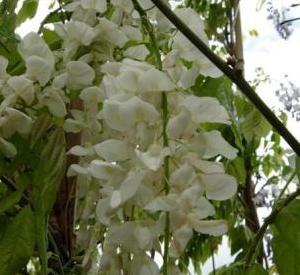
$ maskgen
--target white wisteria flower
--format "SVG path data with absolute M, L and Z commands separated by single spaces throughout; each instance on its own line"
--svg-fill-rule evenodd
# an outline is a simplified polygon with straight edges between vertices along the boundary
M 124 51 L 124 56 L 135 59 L 140 60 L 145 60 L 149 53 L 149 51 L 145 45 L 139 45 L 131 47 L 130 47 Z
M 88 168 L 91 175 L 96 178 L 102 180 L 110 180 L 113 178 L 120 176 L 124 171 L 124 169 L 119 165 L 103 161 L 99 160 L 93 160 L 90 164 L 89 168 Z
M 151 170 L 156 171 L 160 168 L 163 162 L 165 157 L 170 155 L 171 153 L 169 148 L 167 147 L 162 148 L 160 145 L 156 144 L 152 144 L 149 148 L 147 152 L 142 152 L 136 148 L 135 151 L 138 158 L 147 168 Z
M 1 117 L 0 118 L 0 133 L 3 137 L 7 138 L 11 136 L 17 132 L 18 133 L 22 135 L 27 135 L 30 131 L 33 124 L 33 120 L 28 116 L 22 112 L 16 109 L 7 107 L 2 113 Z
M 61 95 L 57 89 L 53 89 L 50 85 L 49 87 L 45 88 L 42 94 L 39 95 L 39 102 L 45 106 L 47 106 L 51 114 L 58 117 L 64 117 L 67 113 L 66 106 Z
M 33 80 L 35 80 L 39 82 L 41 86 L 44 86 L 50 79 L 52 75 L 53 71 L 53 67 L 47 61 L 47 60 L 38 56 L 30 56 L 26 61 L 26 67 L 27 69 L 25 74 Z
M 78 194 L 76 217 L 80 243 L 87 252 L 83 262 L 88 274 L 102 273 L 106 275 L 125 274 L 157 275 L 161 272 L 155 260 L 151 258 L 149 253 L 164 255 L 163 245 L 166 240 L 170 251 L 168 257 L 174 257 L 169 263 L 168 274 L 182 275 L 175 263 L 184 252 L 194 232 L 218 236 L 225 233 L 227 229 L 226 221 L 215 219 L 219 202 L 233 197 L 237 189 L 237 181 L 225 172 L 225 168 L 221 162 L 225 158 L 232 160 L 237 156 L 238 151 L 224 139 L 220 131 L 214 130 L 222 124 L 230 124 L 230 118 L 225 109 L 216 98 L 194 96 L 192 87 L 199 76 L 219 77 L 221 72 L 179 32 L 175 32 L 173 27 L 149 0 L 137 0 L 146 13 L 154 35 L 150 35 L 143 24 L 147 18 L 141 18 L 132 1 L 122 0 L 74 0 L 62 8 L 72 15 L 67 22 L 54 24 L 55 35 L 63 42 L 61 48 L 52 51 L 40 35 L 33 33 L 26 35 L 17 46 L 26 67 L 24 74 L 10 76 L 7 72 L 9 61 L 0 56 L 0 90 L 2 100 L 0 106 L 0 153 L 7 158 L 13 159 L 17 154 L 18 145 L 14 143 L 15 133 L 27 139 L 33 124 L 42 112 L 50 117 L 51 127 L 62 127 L 65 132 L 74 134 L 76 141 L 67 152 L 68 156 L 79 160 L 68 167 L 67 177 L 76 177 Z M 175 13 L 209 46 L 202 19 L 192 8 L 177 8 Z M 154 50 L 161 55 L 162 68 L 155 61 Z M 158 50 L 153 48 L 152 37 L 157 39 Z
M 182 105 L 191 115 L 191 119 L 196 123 L 208 123 L 206 122 L 215 123 L 220 123 L 229 124 L 231 123 L 228 115 L 225 109 L 219 102 L 216 98 L 208 97 L 199 97 L 191 95 L 184 99 Z
M 238 150 L 232 146 L 224 139 L 219 131 L 213 130 L 214 131 L 206 132 L 201 132 L 195 139 L 195 144 L 198 148 L 198 150 L 203 152 L 203 153 L 202 157 L 206 159 L 217 156 L 218 155 L 222 155 L 227 158 L 230 159 L 234 159 L 237 155 Z
M 207 198 L 213 200 L 220 200 L 220 201 L 229 199 L 236 193 L 237 189 L 237 184 L 235 178 L 229 175 L 225 174 L 201 174 L 200 177 L 200 181 L 204 186 Z
M 105 0 L 80 0 L 81 6 L 85 9 L 92 9 L 97 11 L 101 13 L 105 12 L 107 8 L 107 1 Z
M 103 116 L 106 123 L 113 129 L 121 131 L 126 131 L 130 129 L 138 122 L 142 122 L 142 121 L 151 123 L 157 121 L 159 118 L 159 114 L 153 105 L 142 100 L 138 97 L 135 96 L 124 102 L 120 102 L 113 100 L 105 100 L 103 110 Z
M 99 39 L 103 39 L 111 43 L 116 46 L 121 47 L 123 47 L 129 39 L 128 38 L 120 29 L 118 25 L 113 22 L 106 19 L 106 18 L 103 18 L 99 19 L 99 24 L 94 28 L 97 30 Z
M 123 10 L 125 12 L 129 14 L 129 13 L 133 11 L 133 3 L 131 1 L 123 0 L 113 0 L 111 1 L 114 6 L 119 8 Z
M 27 59 L 33 56 L 35 56 L 39 57 L 43 59 L 48 63 L 51 68 L 54 68 L 55 60 L 54 55 L 47 44 L 45 42 L 38 34 L 31 32 L 24 37 L 18 47 L 19 52 L 24 60 L 27 61 Z
M 68 77 L 67 80 L 67 86 L 71 89 L 79 89 L 87 86 L 91 86 L 95 77 L 95 73 L 92 67 L 87 64 L 87 63 L 80 61 L 71 61 L 67 63 L 66 68 Z
M 35 94 L 34 96 L 34 91 L 33 82 L 25 77 L 26 76 L 12 76 L 14 77 L 10 77 L 7 82 L 10 87 L 12 88 L 16 95 L 23 99 L 26 103 L 26 104 L 31 105 L 34 100 Z
M 142 73 L 139 78 L 139 86 L 142 91 L 146 92 L 167 91 L 171 91 L 175 89 L 175 85 L 168 77 L 165 73 L 154 68 Z
M 122 161 L 126 160 L 130 158 L 130 149 L 129 144 L 124 141 L 117 140 L 115 139 L 108 139 L 98 144 L 94 145 L 94 149 L 97 154 L 105 160 L 108 161 Z
M 17 150 L 13 143 L 9 142 L 4 139 L 0 137 L 0 151 L 4 156 L 8 158 L 12 158 L 16 156 L 17 152 Z
M 60 23 L 55 24 L 55 30 L 58 35 L 63 39 L 66 44 L 66 47 L 70 47 L 82 45 L 88 46 L 92 43 L 97 35 L 97 31 L 95 30 L 87 24 L 83 22 L 77 21 L 71 21 L 64 24 Z

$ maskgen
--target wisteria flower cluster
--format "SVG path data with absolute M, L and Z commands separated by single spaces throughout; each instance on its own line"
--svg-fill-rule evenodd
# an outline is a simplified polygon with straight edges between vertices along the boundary
M 19 51 L 26 64 L 26 73 L 16 76 L 6 74 L 7 60 L 0 58 L 1 95 L 3 99 L 0 106 L 0 150 L 8 158 L 13 158 L 17 153 L 16 147 L 8 139 L 15 133 L 25 136 L 29 134 L 32 124 L 41 110 L 49 112 L 54 118 L 60 118 L 66 133 L 80 133 L 82 142 L 67 153 L 80 157 L 80 162 L 69 167 L 68 176 L 78 178 L 77 217 L 76 225 L 79 245 L 87 250 L 83 264 L 88 267 L 90 274 L 160 274 L 158 255 L 163 257 L 165 271 L 169 269 L 169 274 L 181 274 L 176 266 L 176 259 L 183 254 L 194 231 L 215 236 L 226 233 L 226 221 L 213 219 L 215 212 L 212 202 L 230 199 L 236 193 L 237 185 L 235 179 L 225 173 L 223 165 L 215 160 L 218 155 L 230 159 L 236 158 L 237 150 L 227 143 L 218 130 L 205 131 L 201 125 L 209 123 L 230 124 L 230 119 L 225 110 L 215 98 L 194 96 L 190 90 L 199 74 L 217 78 L 222 74 L 180 33 L 176 31 L 150 1 L 111 0 L 109 4 L 104 0 L 77 0 L 63 7 L 73 14 L 69 22 L 55 24 L 55 31 L 63 41 L 63 49 L 52 51 L 38 34 L 30 33 L 20 42 Z M 178 8 L 175 13 L 208 44 L 203 23 L 199 15 L 189 8 Z M 74 97 L 83 103 L 83 109 L 67 109 Z M 167 46 L 167 50 L 159 47 L 163 44 Z

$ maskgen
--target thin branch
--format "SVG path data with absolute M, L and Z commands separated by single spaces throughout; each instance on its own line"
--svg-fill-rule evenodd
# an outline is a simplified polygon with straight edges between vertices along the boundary
M 216 267 L 215 262 L 214 251 L 211 237 L 209 240 L 210 241 L 210 245 L 211 253 L 212 261 L 213 275 L 216 275 Z
M 257 249 L 257 248 L 260 244 L 260 242 L 264 235 L 266 230 L 270 224 L 272 224 L 279 213 L 295 199 L 300 195 L 300 189 L 297 189 L 297 190 L 285 199 L 282 201 L 277 203 L 274 207 L 271 213 L 264 221 L 263 225 L 262 225 L 257 233 L 254 238 L 245 257 L 245 262 L 246 268 L 250 266 L 252 264 L 255 253 Z
M 60 11 L 62 11 L 62 7 L 60 5 L 59 7 L 48 14 L 42 21 L 39 28 L 37 33 L 40 34 L 42 33 L 43 29 L 45 24 L 47 24 L 48 19 L 56 13 Z M 65 21 L 62 15 L 60 14 L 61 21 L 64 23 L 65 23 Z
M 284 20 L 284 21 L 279 24 L 282 25 L 293 22 L 299 20 L 300 20 L 300 17 L 295 18 L 286 20 Z
M 196 47 L 218 68 L 229 78 L 238 86 L 241 91 L 256 107 L 263 115 L 267 120 L 274 128 L 286 141 L 296 153 L 300 157 L 300 144 L 297 139 L 293 136 L 285 126 L 271 110 L 262 100 L 256 93 L 247 81 L 241 76 L 239 72 L 231 68 L 218 56 L 192 31 L 187 26 L 162 0 L 151 0 L 157 7 L 174 25 L 177 29 L 181 31 L 186 38 Z
M 0 180 L 8 189 L 12 191 L 16 191 L 17 189 L 14 182 L 11 180 L 3 176 L 0 179 Z
M 287 181 L 285 185 L 281 191 L 277 200 L 280 200 L 284 194 L 289 185 L 292 181 L 296 175 L 296 172 L 294 172 Z
M 261 193 L 266 186 L 273 184 L 272 181 L 272 179 L 275 177 L 272 177 L 268 179 L 267 180 L 259 190 L 260 191 L 257 191 L 254 195 L 255 198 L 259 193 Z

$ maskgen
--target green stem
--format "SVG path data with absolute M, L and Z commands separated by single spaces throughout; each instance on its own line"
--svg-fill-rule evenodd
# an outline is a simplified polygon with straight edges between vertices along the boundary
M 162 64 L 161 57 L 152 24 L 148 21 L 147 15 L 140 5 L 137 0 L 132 0 L 135 8 L 139 14 L 141 18 L 142 24 L 147 32 L 149 36 L 151 44 L 156 61 L 156 65 L 159 70 L 162 70 Z M 169 212 L 166 212 L 166 219 L 164 233 L 164 247 L 163 264 L 162 271 L 163 275 L 168 275 L 169 250 L 170 236 L 170 219 Z M 163 134 L 162 132 L 163 140 L 163 146 L 168 148 L 169 142 L 167 132 L 166 130 L 169 116 L 168 111 L 168 101 L 166 92 L 162 92 L 161 101 L 162 116 L 163 126 Z M 168 194 L 170 189 L 169 184 L 170 171 L 169 166 L 169 156 L 164 157 L 164 172 L 163 183 L 166 195 Z
M 236 70 L 227 65 L 220 57 L 213 53 L 213 52 L 191 29 L 161 0 L 151 0 L 157 7 L 174 25 L 193 45 L 197 48 L 218 68 L 230 79 L 235 83 L 240 90 L 255 106 L 264 116 L 268 121 L 276 130 L 286 141 L 296 153 L 300 157 L 300 144 L 297 139 L 293 136 L 285 126 L 272 111 L 256 93 L 250 85 L 241 75 L 238 70 Z
M 263 224 L 258 231 L 255 236 L 253 240 L 245 257 L 245 265 L 247 269 L 252 263 L 255 257 L 255 253 L 264 235 L 266 230 L 270 224 L 272 224 L 279 213 L 295 199 L 300 195 L 300 189 L 297 189 L 297 190 L 285 199 L 283 201 L 276 203 L 270 215 L 265 219 Z
M 47 24 L 48 19 L 52 17 L 51 16 L 55 15 L 55 13 L 57 13 L 61 11 L 61 13 L 62 11 L 63 13 L 62 8 L 60 5 L 59 8 L 56 9 L 51 12 L 44 18 L 40 24 L 40 26 L 37 33 L 40 34 L 42 33 L 43 29 L 45 24 Z M 61 22 L 64 23 L 65 23 L 65 19 L 63 15 L 64 14 L 59 14 L 60 16 Z
M 296 172 L 294 172 L 287 181 L 285 185 L 281 191 L 279 195 L 277 200 L 280 200 L 284 194 L 284 193 L 288 187 L 289 185 L 292 181 L 296 175 Z

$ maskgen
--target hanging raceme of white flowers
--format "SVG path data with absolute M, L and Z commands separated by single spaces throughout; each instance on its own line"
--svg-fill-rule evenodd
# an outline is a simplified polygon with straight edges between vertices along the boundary
M 183 35 L 175 30 L 149 0 L 139 0 L 138 4 L 148 15 L 147 23 L 152 22 L 152 27 L 145 27 L 145 23 L 133 2 L 126 0 L 111 0 L 109 5 L 106 0 L 81 0 L 72 2 L 63 8 L 73 13 L 70 22 L 55 24 L 55 31 L 63 41 L 63 49 L 52 52 L 39 34 L 30 33 L 20 42 L 19 51 L 26 64 L 26 71 L 23 75 L 11 76 L 6 73 L 7 60 L 0 58 L 1 93 L 2 101 L 0 107 L 0 151 L 8 158 L 13 158 L 17 153 L 16 147 L 9 140 L 13 134 L 28 135 L 34 121 L 41 110 L 47 110 L 54 117 L 64 119 L 63 127 L 66 132 L 81 133 L 82 144 L 71 149 L 68 153 L 80 157 L 80 163 L 69 167 L 68 176 L 78 176 L 78 205 L 77 210 L 78 244 L 86 250 L 84 265 L 91 266 L 89 274 L 160 274 L 157 262 L 149 253 L 164 256 L 165 268 L 171 274 L 180 274 L 173 261 L 182 254 L 194 231 L 217 236 L 226 232 L 226 221 L 212 219 L 216 211 L 209 200 L 228 200 L 235 194 L 237 186 L 235 179 L 225 173 L 223 165 L 210 159 L 220 155 L 229 159 L 235 158 L 237 150 L 227 143 L 218 131 L 203 131 L 202 123 L 231 123 L 225 110 L 215 98 L 193 96 L 189 89 L 195 82 L 198 75 L 217 77 L 221 74 Z M 191 8 L 177 8 L 176 13 L 198 35 L 208 43 L 202 20 Z M 84 110 L 72 109 L 68 115 L 66 106 L 75 94 L 84 102 Z M 162 52 L 158 51 L 150 40 L 159 34 L 161 38 L 155 42 L 169 46 Z M 158 53 L 162 64 L 157 63 Z

